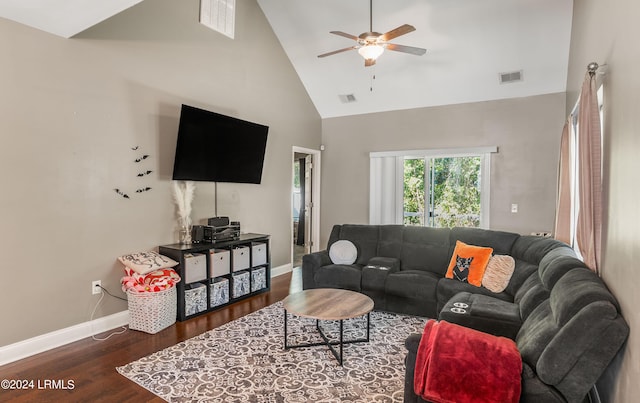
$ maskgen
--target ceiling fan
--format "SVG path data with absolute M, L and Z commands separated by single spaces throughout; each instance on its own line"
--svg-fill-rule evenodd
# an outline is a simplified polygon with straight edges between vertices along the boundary
M 409 46 L 394 44 L 387 42 L 390 40 L 410 32 L 415 31 L 415 27 L 405 24 L 383 34 L 373 31 L 372 26 L 372 0 L 370 0 L 370 30 L 357 36 L 339 31 L 330 31 L 330 33 L 355 40 L 357 44 L 353 46 L 318 55 L 319 59 L 320 58 L 351 50 L 358 50 L 358 52 L 365 60 L 365 67 L 371 66 L 375 64 L 376 60 L 386 49 L 420 56 L 426 53 L 426 49 Z

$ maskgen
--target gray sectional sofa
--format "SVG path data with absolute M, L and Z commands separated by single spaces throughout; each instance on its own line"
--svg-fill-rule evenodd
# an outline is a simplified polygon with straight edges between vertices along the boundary
M 553 239 L 475 228 L 434 228 L 393 225 L 335 225 L 332 230 L 326 250 L 303 256 L 302 275 L 304 289 L 325 287 L 349 289 L 369 295 L 374 301 L 375 309 L 435 318 L 515 340 L 523 361 L 521 402 L 581 402 L 627 339 L 629 328 L 620 314 L 618 303 L 597 275 L 587 268 L 567 245 Z M 509 255 L 515 259 L 515 269 L 506 289 L 500 293 L 444 277 L 457 240 L 468 244 L 493 248 L 494 254 Z M 416 352 L 421 335 L 412 335 L 406 340 L 407 357 L 405 402 L 423 402 L 413 391 L 412 386 Z M 353 264 L 333 264 L 328 252 L 332 244 L 340 240 L 350 240 L 357 247 L 357 258 Z M 464 313 L 456 313 L 451 310 L 455 302 L 468 305 Z

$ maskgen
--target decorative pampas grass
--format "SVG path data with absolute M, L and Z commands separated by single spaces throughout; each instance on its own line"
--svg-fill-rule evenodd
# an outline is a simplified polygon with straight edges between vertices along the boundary
M 195 191 L 195 185 L 193 181 L 173 181 L 173 197 L 176 204 L 179 221 L 180 225 L 187 228 L 191 226 L 191 219 L 192 203 Z

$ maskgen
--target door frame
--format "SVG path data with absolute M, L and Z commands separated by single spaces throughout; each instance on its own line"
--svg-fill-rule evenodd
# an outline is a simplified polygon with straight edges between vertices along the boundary
M 311 221 L 311 253 L 320 250 L 320 202 L 321 198 L 320 192 L 321 188 L 320 184 L 321 178 L 321 152 L 320 150 L 301 147 L 293 145 L 290 160 L 292 165 L 290 182 L 291 186 L 290 195 L 293 191 L 294 169 L 293 171 L 294 157 L 295 153 L 300 153 L 312 155 L 312 165 L 313 163 L 311 182 L 312 180 L 312 198 L 311 202 L 313 207 L 310 215 Z M 291 262 L 293 263 L 294 248 L 293 243 L 293 235 L 291 230 L 290 232 Z M 290 196 L 290 205 L 289 212 L 293 211 L 293 198 Z M 290 219 L 289 228 L 293 228 L 293 218 L 290 213 Z

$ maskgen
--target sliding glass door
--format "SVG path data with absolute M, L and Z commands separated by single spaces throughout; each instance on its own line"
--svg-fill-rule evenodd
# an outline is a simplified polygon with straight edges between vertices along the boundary
M 436 227 L 480 227 L 482 214 L 482 156 L 456 156 L 416 158 L 408 156 L 404 158 L 403 173 L 403 224 L 408 225 L 414 225 Z

